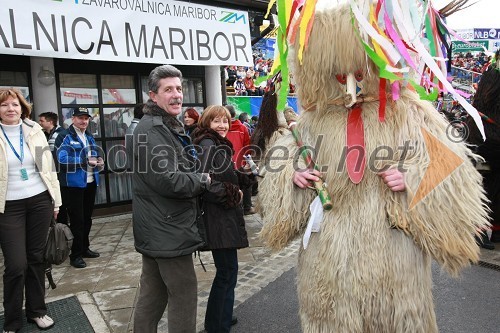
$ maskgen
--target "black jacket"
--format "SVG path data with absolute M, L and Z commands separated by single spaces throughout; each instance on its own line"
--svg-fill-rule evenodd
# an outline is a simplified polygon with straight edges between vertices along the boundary
M 201 174 L 195 172 L 196 167 L 194 158 L 190 155 L 188 147 L 183 145 L 191 143 L 189 136 L 185 135 L 182 124 L 173 116 L 169 115 L 150 100 L 146 104 L 144 108 L 144 116 L 140 121 L 133 133 L 133 146 L 127 148 L 133 157 L 133 226 L 135 246 L 136 250 L 142 254 L 156 258 L 176 257 L 190 254 L 204 245 L 203 240 L 198 230 L 201 216 L 199 201 L 199 196 L 205 191 L 206 185 Z
M 249 178 L 235 170 L 231 157 L 233 153 L 231 142 L 210 129 L 197 129 L 193 134 L 194 142 L 198 147 L 198 155 L 200 162 L 200 172 L 209 172 L 212 180 L 210 188 L 202 196 L 203 221 L 207 245 L 203 248 L 208 250 L 217 249 L 231 249 L 248 247 L 248 242 L 242 206 L 239 201 L 240 179 Z

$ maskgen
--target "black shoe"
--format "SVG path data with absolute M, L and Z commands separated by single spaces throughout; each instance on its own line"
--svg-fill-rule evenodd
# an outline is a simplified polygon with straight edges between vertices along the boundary
M 73 260 L 70 260 L 70 265 L 76 268 L 84 268 L 86 267 L 86 263 L 85 262 L 82 258 L 83 257 L 78 257 Z
M 100 254 L 97 252 L 93 251 L 89 249 L 87 249 L 82 255 L 83 258 L 96 258 L 100 257 Z
M 491 242 L 486 233 L 487 232 L 484 232 L 480 235 L 482 236 L 475 236 L 476 243 L 481 247 L 485 249 L 492 250 L 493 250 L 495 249 L 495 245 Z
M 244 215 L 251 215 L 256 213 L 256 211 L 254 207 L 250 207 L 252 208 L 246 209 L 244 211 Z

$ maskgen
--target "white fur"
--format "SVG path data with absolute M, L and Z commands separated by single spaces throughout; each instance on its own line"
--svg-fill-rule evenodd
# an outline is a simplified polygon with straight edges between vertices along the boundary
M 298 265 L 298 290 L 302 328 L 305 333 L 361 332 L 437 332 L 432 296 L 431 259 L 435 260 L 454 276 L 459 270 L 478 260 L 479 249 L 474 240 L 476 229 L 488 226 L 486 202 L 480 176 L 469 160 L 474 157 L 464 143 L 452 143 L 446 136 L 447 125 L 430 103 L 420 101 L 415 93 L 403 89 L 401 99 L 387 105 L 385 123 L 378 120 L 378 102 L 365 102 L 362 106 L 367 156 L 373 156 L 382 145 L 395 152 L 390 160 L 374 163 L 367 160 L 367 167 L 400 166 L 405 168 L 407 191 L 403 193 L 391 192 L 374 170 L 367 169 L 361 184 L 355 185 L 349 179 L 342 161 L 342 153 L 346 140 L 347 110 L 342 106 L 328 104 L 329 100 L 341 97 L 341 90 L 335 79 L 337 72 L 351 72 L 360 67 L 365 68 L 365 86 L 371 95 L 378 95 L 378 79 L 373 63 L 366 63 L 366 57 L 351 26 L 348 5 L 338 9 L 317 13 L 302 67 L 293 55 L 294 75 L 298 83 L 298 95 L 302 105 L 315 104 L 314 111 L 304 112 L 299 119 L 298 128 L 307 144 L 313 146 L 321 135 L 323 140 L 315 158 L 319 166 L 327 167 L 324 176 L 334 206 L 331 211 L 325 211 L 321 231 L 312 235 L 307 250 L 301 250 Z M 267 171 L 259 186 L 259 202 L 264 224 L 261 236 L 270 247 L 280 249 L 303 233 L 309 215 L 308 207 L 315 195 L 314 191 L 300 189 L 292 184 L 297 147 L 291 134 L 279 139 L 274 145 L 285 147 L 291 152 L 286 159 L 271 159 L 266 169 L 284 167 L 278 172 Z M 408 210 L 408 204 L 415 193 L 429 163 L 429 158 L 422 134 L 422 128 L 431 133 L 465 162 L 437 186 L 413 210 Z M 413 147 L 403 162 L 399 161 L 402 147 L 407 140 Z

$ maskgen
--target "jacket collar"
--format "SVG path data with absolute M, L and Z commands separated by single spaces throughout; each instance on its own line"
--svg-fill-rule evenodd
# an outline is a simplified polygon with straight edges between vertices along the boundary
M 171 130 L 178 134 L 185 135 L 184 127 L 182 123 L 174 116 L 169 114 L 150 99 L 146 103 L 143 109 L 144 114 L 148 114 L 154 117 L 161 117 L 163 124 Z
M 227 146 L 232 153 L 233 151 L 233 146 L 230 140 L 225 137 L 220 136 L 217 132 L 212 129 L 208 128 L 203 128 L 199 127 L 192 133 L 193 139 L 193 143 L 195 144 L 199 144 L 205 139 L 209 139 L 213 141 L 215 145 L 220 146 Z
M 39 131 L 43 131 L 42 130 L 41 126 L 37 123 L 27 118 L 24 118 L 22 122 L 23 130 L 25 137 L 27 137 L 33 135 Z
M 69 133 L 73 136 L 76 137 L 78 137 L 76 130 L 73 124 L 71 124 L 68 128 Z M 84 133 L 86 135 L 84 136 L 89 136 L 89 133 L 87 129 Z

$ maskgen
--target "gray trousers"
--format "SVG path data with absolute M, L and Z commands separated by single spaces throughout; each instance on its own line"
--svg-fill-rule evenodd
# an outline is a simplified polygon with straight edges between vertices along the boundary
M 157 333 L 158 325 L 168 304 L 168 310 L 167 314 L 168 322 L 168 333 L 192 333 L 196 332 L 197 305 L 197 280 L 194 268 L 192 255 L 188 255 L 174 258 L 153 258 L 143 255 L 142 258 L 142 270 L 140 282 L 140 289 L 134 315 L 134 332 L 139 333 Z

